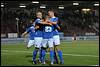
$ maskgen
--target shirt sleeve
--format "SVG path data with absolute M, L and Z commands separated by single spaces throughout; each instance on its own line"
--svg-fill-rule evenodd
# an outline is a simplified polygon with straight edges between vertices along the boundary
M 41 21 L 40 19 L 36 19 L 35 23 L 37 24 L 42 22 Z
M 59 27 L 58 23 L 57 25 L 56 23 L 56 27 Z
M 55 17 L 54 22 L 58 22 L 58 18 L 56 18 Z

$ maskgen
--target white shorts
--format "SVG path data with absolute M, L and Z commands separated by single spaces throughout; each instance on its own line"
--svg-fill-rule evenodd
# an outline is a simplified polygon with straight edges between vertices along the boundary
M 53 39 L 51 38 L 49 39 L 43 39 L 42 44 L 43 47 L 46 47 L 48 44 L 49 48 L 53 47 Z
M 59 45 L 60 43 L 60 39 L 59 35 L 54 35 L 53 37 L 53 41 L 54 45 Z
M 35 47 L 40 48 L 42 46 L 42 42 L 43 38 L 41 37 L 35 37 L 34 40 Z
M 27 47 L 32 47 L 30 46 L 34 45 L 34 40 L 29 40 Z

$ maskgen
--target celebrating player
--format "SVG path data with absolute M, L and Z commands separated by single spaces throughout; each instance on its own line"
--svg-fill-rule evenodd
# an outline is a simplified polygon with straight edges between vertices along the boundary
M 30 48 L 34 43 L 35 30 L 35 28 L 33 24 L 32 26 L 27 29 L 22 35 L 23 38 L 26 34 L 30 33 L 29 34 L 29 41 L 27 47 L 28 48 Z
M 35 35 L 34 40 L 35 48 L 33 52 L 33 63 L 36 64 L 36 56 L 38 51 L 40 50 L 41 52 L 40 52 L 40 61 L 42 61 L 42 56 L 41 58 L 42 54 L 41 53 L 42 53 L 41 49 L 42 40 L 43 38 L 42 39 L 43 31 L 43 25 L 45 24 L 49 24 L 51 23 L 46 23 L 41 19 L 43 19 L 42 15 L 42 11 L 41 13 L 40 11 L 36 13 L 37 19 L 35 21 L 35 25 L 37 29 L 35 31 Z
M 54 28 L 53 33 L 53 40 L 55 47 L 56 51 L 57 50 L 59 58 L 60 58 L 60 63 L 63 64 L 64 64 L 64 61 L 62 56 L 62 52 L 59 47 L 60 43 L 60 38 L 58 33 L 57 28 L 60 29 L 60 28 L 57 23 L 58 22 L 58 18 L 54 16 L 54 12 L 55 11 L 51 10 L 49 12 L 48 10 L 49 18 L 50 16 L 49 22 L 52 23 Z M 56 54 L 56 53 L 55 52 L 55 54 Z
M 50 25 L 46 24 L 44 25 L 43 26 L 43 36 L 42 47 L 43 45 L 42 54 L 42 63 L 45 64 L 45 59 L 46 51 L 47 43 L 50 50 L 50 59 L 52 65 L 54 62 L 54 56 L 53 43 L 53 38 L 52 40 L 53 36 L 53 32 L 52 34 L 53 30 L 52 24 L 48 24 Z M 46 16 L 45 24 L 46 23 L 48 23 L 47 18 Z

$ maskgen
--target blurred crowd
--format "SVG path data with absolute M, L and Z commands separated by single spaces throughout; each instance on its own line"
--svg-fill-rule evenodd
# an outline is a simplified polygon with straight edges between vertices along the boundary
M 99 10 L 96 11 L 98 11 L 97 14 L 95 10 L 91 10 L 90 12 L 84 12 L 80 9 L 76 9 L 78 10 L 59 10 L 58 13 L 59 20 L 58 24 L 59 24 L 61 28 L 60 32 L 64 32 L 65 36 L 68 35 L 70 36 L 71 35 L 74 33 L 76 33 L 78 35 L 84 35 L 84 33 L 89 32 L 99 33 Z M 26 28 L 30 26 L 33 21 L 34 23 L 34 21 L 36 17 L 35 15 L 36 11 L 35 9 L 24 9 L 8 8 L 1 8 L 1 33 L 17 33 L 17 22 L 16 18 L 20 19 L 19 20 L 18 23 L 19 31 L 20 33 L 18 34 L 22 34 L 26 29 Z

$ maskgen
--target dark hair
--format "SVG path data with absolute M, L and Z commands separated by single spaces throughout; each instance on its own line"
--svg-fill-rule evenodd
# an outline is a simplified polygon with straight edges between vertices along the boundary
M 55 10 L 54 9 L 50 9 L 47 11 L 54 12 L 55 14 Z
M 43 10 L 39 9 L 37 11 L 36 9 L 36 14 L 40 12 L 42 13 L 42 18 L 43 20 L 45 16 L 45 12 Z
M 39 9 L 35 11 L 37 12 L 35 13 L 42 12 L 40 13 L 44 12 L 40 9 Z
M 58 14 L 57 10 L 51 9 L 47 10 L 54 13 L 54 16 L 58 16 Z

